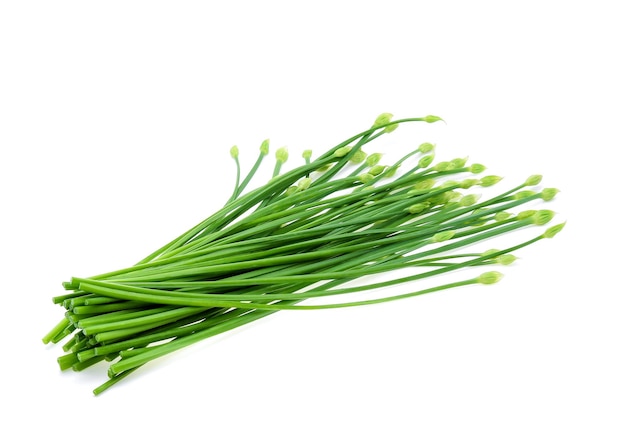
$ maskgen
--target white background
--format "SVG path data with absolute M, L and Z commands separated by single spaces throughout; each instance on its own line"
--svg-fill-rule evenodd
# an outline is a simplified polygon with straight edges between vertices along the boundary
M 621 218 L 625 112 L 624 25 L 616 2 L 543 1 L 516 2 L 458 1 L 263 2 L 5 1 L 0 6 L 0 176 L 3 299 L 1 337 L 0 445 L 142 445 L 297 446 L 338 445 L 443 446 L 626 446 L 626 307 L 623 286 L 623 222 Z M 249 167 L 263 138 L 292 149 L 289 167 L 298 166 L 301 149 L 312 148 L 318 153 L 366 128 L 381 111 L 400 117 L 441 115 L 447 124 L 410 124 L 390 136 L 382 149 L 393 160 L 423 141 L 434 141 L 439 160 L 468 155 L 512 186 L 534 173 L 544 174 L 544 184 L 563 191 L 550 205 L 568 225 L 558 237 L 524 250 L 498 286 L 470 288 L 367 308 L 313 312 L 285 312 L 162 359 L 97 398 L 90 391 L 105 379 L 104 368 L 65 374 L 56 369 L 60 347 L 44 347 L 39 339 L 60 318 L 62 309 L 51 304 L 50 297 L 61 292 L 60 282 L 74 276 L 88 276 L 131 264 L 221 207 L 232 187 L 234 170 L 227 149 L 239 144 L 243 166 Z

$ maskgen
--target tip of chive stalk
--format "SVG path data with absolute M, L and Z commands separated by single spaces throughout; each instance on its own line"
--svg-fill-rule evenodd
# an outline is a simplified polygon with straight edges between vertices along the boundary
M 544 188 L 541 192 L 541 198 L 545 201 L 549 201 L 553 199 L 559 191 L 557 188 Z
M 287 161 L 288 157 L 288 152 L 286 148 L 284 147 L 280 147 L 276 152 L 275 156 L 277 161 L 281 163 L 285 163 Z
M 533 222 L 536 225 L 544 225 L 551 221 L 555 214 L 553 211 L 549 210 L 539 210 L 532 216 Z
M 535 186 L 539 184 L 542 180 L 542 175 L 532 175 L 528 177 L 524 184 L 524 186 Z
M 260 147 L 260 152 L 264 155 L 268 155 L 269 151 L 269 139 L 265 139 L 262 143 Z
M 435 145 L 431 143 L 427 142 L 423 143 L 416 149 L 420 152 L 425 154 L 431 152 L 435 149 Z
M 383 154 L 379 153 L 373 153 L 366 157 L 366 158 L 365 162 L 368 167 L 373 167 L 377 165 L 380 161 L 381 159 Z
M 358 164 L 364 162 L 367 156 L 367 154 L 361 149 L 360 149 L 351 157 L 350 162 Z
M 434 160 L 434 156 L 432 155 L 427 155 L 419 159 L 418 166 L 418 167 L 424 169 L 422 168 L 427 168 Z
M 344 156 L 348 154 L 352 149 L 352 146 L 345 146 L 338 149 L 334 152 L 334 156 L 339 158 Z
M 238 158 L 239 152 L 239 150 L 237 146 L 235 145 L 231 147 L 230 152 L 231 157 L 235 159 Z
M 399 123 L 387 125 L 393 119 L 393 114 L 389 113 L 381 113 L 376 119 L 372 127 L 378 127 L 388 125 L 384 129 L 384 133 L 390 133 L 394 131 L 398 127 Z
M 479 284 L 484 284 L 488 285 L 497 283 L 502 277 L 503 276 L 500 272 L 494 271 L 489 271 L 491 272 L 486 272 L 477 277 L 476 280 Z
M 558 224 L 551 227 L 546 230 L 543 235 L 544 238 L 552 238 L 562 230 L 566 223 L 567 222 L 563 222 L 563 223 Z
M 484 165 L 477 163 L 475 163 L 471 165 L 469 169 L 472 174 L 478 174 L 483 172 L 486 168 Z
M 502 180 L 502 177 L 495 175 L 489 175 L 480 179 L 479 182 L 480 186 L 487 187 L 492 186 L 496 184 Z
M 445 122 L 442 118 L 437 116 L 431 115 L 426 115 L 428 116 L 424 117 L 424 121 L 428 123 L 433 123 L 438 121 L 442 121 Z

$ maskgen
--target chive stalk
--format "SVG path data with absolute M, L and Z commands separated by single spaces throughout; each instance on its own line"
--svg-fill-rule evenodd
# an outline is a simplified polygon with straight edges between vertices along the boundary
M 376 119 L 373 126 L 347 139 L 313 159 L 311 149 L 303 152 L 304 165 L 282 173 L 288 155 L 285 148 L 278 149 L 272 175 L 266 184 L 251 191 L 245 191 L 269 152 L 269 139 L 262 142 L 256 162 L 242 180 L 238 146 L 233 146 L 230 152 L 237 168 L 233 191 L 223 208 L 132 266 L 86 278 L 73 278 L 62 285 L 70 292 L 52 299 L 64 308 L 65 317 L 42 338 L 44 343 L 57 343 L 69 336 L 58 361 L 61 369 L 83 370 L 102 361 L 111 362 L 108 380 L 93 391 L 98 395 L 148 362 L 205 339 L 252 322 L 280 310 L 330 309 L 383 303 L 471 285 L 496 283 L 502 274 L 488 271 L 465 279 L 403 293 L 388 292 L 389 287 L 435 277 L 450 272 L 510 264 L 517 258 L 512 253 L 557 234 L 565 224 L 558 224 L 505 249 L 476 252 L 474 245 L 549 223 L 555 214 L 550 210 L 525 210 L 527 203 L 551 201 L 559 191 L 555 188 L 536 189 L 543 178 L 536 174 L 504 192 L 485 199 L 469 188 L 495 188 L 503 179 L 495 174 L 478 177 L 486 168 L 480 163 L 467 164 L 466 157 L 435 162 L 433 143 L 423 143 L 391 164 L 380 164 L 382 154 L 364 152 L 370 143 L 394 131 L 400 124 L 413 122 L 432 123 L 442 120 L 435 116 L 395 120 L 386 112 Z M 370 289 L 380 291 L 381 297 L 357 300 L 346 298 Z M 379 274 L 394 270 L 402 275 L 392 280 L 382 280 Z M 333 296 L 339 301 L 317 305 L 313 299 Z M 365 278 L 365 284 L 352 283 Z

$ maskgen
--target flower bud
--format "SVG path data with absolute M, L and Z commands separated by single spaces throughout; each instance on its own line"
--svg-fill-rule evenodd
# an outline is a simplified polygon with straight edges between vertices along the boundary
M 281 163 L 285 163 L 287 161 L 288 157 L 288 152 L 286 148 L 284 147 L 280 147 L 276 152 L 275 156 L 277 161 Z
M 480 197 L 479 195 L 475 194 L 471 194 L 464 196 L 459 202 L 460 206 L 465 207 L 473 205 L 477 202 Z
M 375 177 L 368 173 L 366 173 L 358 176 L 359 181 L 364 184 L 366 184 L 372 181 L 374 178 Z
M 435 147 L 436 146 L 431 143 L 425 142 L 420 145 L 417 150 L 420 152 L 425 154 L 433 151 Z
M 393 165 L 385 171 L 385 173 L 384 177 L 389 178 L 395 176 L 396 173 L 399 167 L 399 165 Z
M 430 178 L 429 179 L 421 180 L 420 182 L 416 183 L 413 189 L 418 190 L 429 190 L 434 186 L 436 182 L 434 179 Z
M 513 216 L 513 214 L 503 211 L 499 211 L 501 212 L 496 213 L 494 217 L 494 220 L 497 221 L 497 222 L 506 220 Z
M 492 186 L 496 184 L 502 180 L 502 177 L 495 175 L 489 175 L 480 179 L 480 184 L 481 186 L 486 187 Z
M 239 152 L 239 150 L 237 146 L 236 145 L 231 147 L 230 152 L 231 157 L 235 159 L 238 158 Z
M 350 162 L 358 164 L 358 163 L 362 163 L 366 159 L 367 155 L 365 152 L 360 149 L 351 157 Z
M 501 250 L 495 249 L 490 249 L 488 250 L 487 250 L 480 255 L 482 257 L 493 255 L 493 254 L 498 252 Z
M 392 121 L 393 114 L 389 113 L 381 113 L 376 119 L 372 127 L 376 127 L 383 126 L 387 124 Z M 399 123 L 388 125 L 384 128 L 384 132 L 389 133 L 393 132 L 398 126 L 400 124 Z
M 432 168 L 434 171 L 441 172 L 451 169 L 451 165 L 452 166 L 450 162 L 439 162 Z
M 538 185 L 541 181 L 542 179 L 542 175 L 531 175 L 526 181 L 524 184 L 524 186 L 534 186 Z
M 342 157 L 348 154 L 352 149 L 352 147 L 350 146 L 345 146 L 338 149 L 334 152 L 334 156 L 337 157 Z
M 517 216 L 516 217 L 517 220 L 521 220 L 529 218 L 534 216 L 537 212 L 536 210 L 526 210 L 519 212 Z
M 501 279 L 503 275 L 501 273 L 494 271 L 490 271 L 492 272 L 486 272 L 480 275 L 477 279 L 477 283 L 488 285 L 496 283 Z
M 558 189 L 554 188 L 544 188 L 541 192 L 541 198 L 545 201 L 549 201 L 553 199 L 559 191 Z
M 292 195 L 293 194 L 298 191 L 298 187 L 294 185 L 290 186 L 285 190 L 285 195 L 288 196 Z
M 427 168 L 433 161 L 434 160 L 434 156 L 432 155 L 427 155 L 423 157 L 418 161 L 418 167 L 421 168 Z
M 298 182 L 297 186 L 298 190 L 302 191 L 308 189 L 312 181 L 313 180 L 309 177 L 305 177 L 301 179 Z
M 451 188 L 449 187 L 457 188 L 460 186 L 458 181 L 452 180 L 448 180 L 444 182 L 443 182 L 440 187 L 443 188 Z
M 302 154 L 302 157 L 306 159 L 310 159 L 312 155 L 312 150 L 310 149 L 306 149 L 308 150 L 304 150 Z
M 479 180 L 475 179 L 465 179 L 459 182 L 459 184 L 460 188 L 464 189 L 468 189 L 473 186 L 477 185 L 479 182 Z
M 385 167 L 385 166 L 380 165 L 376 165 L 374 166 L 367 172 L 373 176 L 377 176 L 381 174 L 384 171 Z
M 424 116 L 424 121 L 428 123 L 433 123 L 438 121 L 442 121 L 442 118 L 433 115 L 429 115 L 425 117 Z
M 372 127 L 377 127 L 382 126 L 388 124 L 391 120 L 393 116 L 393 114 L 389 113 L 381 113 L 376 119 Z
M 453 230 L 447 230 L 434 234 L 431 241 L 437 243 L 446 241 L 454 237 L 455 233 Z
M 267 155 L 269 152 L 269 139 L 267 139 L 263 141 L 260 147 L 260 151 L 263 155 Z
M 469 169 L 472 174 L 478 174 L 483 172 L 486 168 L 484 165 L 475 163 L 476 164 L 472 164 Z
M 554 212 L 550 210 L 540 210 L 534 215 L 533 216 L 533 223 L 536 225 L 544 225 L 549 222 L 551 221 L 554 216 Z
M 543 237 L 546 238 L 552 238 L 562 230 L 565 225 L 565 222 L 558 224 L 549 228 L 544 232 Z
M 378 164 L 382 158 L 382 154 L 380 153 L 373 153 L 368 156 L 367 157 L 365 162 L 368 167 L 372 167 Z
M 513 195 L 514 200 L 519 200 L 527 198 L 535 195 L 536 193 L 532 191 L 528 190 L 523 190 L 518 192 Z
M 418 214 L 422 212 L 428 208 L 428 204 L 426 203 L 418 203 L 413 205 L 408 208 L 408 212 L 412 214 Z
M 452 165 L 451 169 L 459 169 L 465 166 L 466 163 L 468 159 L 467 157 L 463 158 L 456 158 L 450 161 L 451 166 Z
M 502 254 L 504 255 L 497 256 L 495 260 L 498 264 L 503 265 L 509 265 L 513 263 L 517 258 L 515 255 L 509 254 Z

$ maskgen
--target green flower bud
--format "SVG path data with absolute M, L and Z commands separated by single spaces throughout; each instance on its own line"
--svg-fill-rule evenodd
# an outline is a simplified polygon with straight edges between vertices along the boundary
M 477 179 L 463 179 L 459 184 L 459 186 L 463 189 L 468 189 L 473 186 L 477 185 L 479 182 L 479 180 Z
M 436 182 L 433 178 L 429 178 L 416 183 L 413 189 L 422 191 L 425 190 L 429 190 L 434 186 Z
M 385 173 L 384 177 L 389 178 L 395 176 L 396 173 L 399 167 L 399 165 L 396 165 L 392 166 L 385 171 Z
M 460 186 L 458 181 L 452 180 L 448 180 L 443 183 L 442 183 L 440 187 L 443 188 L 448 188 L 452 187 L 457 188 Z
M 523 190 L 514 194 L 513 197 L 515 200 L 519 200 L 527 198 L 535 195 L 536 193 L 533 191 L 527 190 Z
M 454 197 L 449 202 L 443 205 L 443 209 L 448 210 L 453 210 L 461 207 L 458 202 L 459 201 L 451 201 L 458 199 Z
M 420 145 L 417 150 L 420 152 L 425 154 L 433 151 L 435 147 L 436 146 L 430 143 L 426 142 Z
M 304 150 L 302 154 L 302 157 L 306 159 L 310 159 L 312 155 L 312 150 L 310 149 L 306 149 L 308 150 Z
M 392 120 L 393 116 L 393 114 L 389 113 L 381 113 L 376 119 L 372 127 L 377 127 L 382 126 L 387 124 Z
M 326 171 L 331 168 L 331 164 L 327 164 L 320 167 L 315 171 L 321 173 Z
M 293 194 L 298 191 L 298 187 L 294 185 L 293 185 L 289 187 L 285 190 L 285 195 L 288 196 L 292 195 Z
M 408 212 L 412 214 L 418 214 L 422 212 L 428 208 L 428 204 L 426 203 L 418 203 L 413 205 L 408 208 Z
M 433 161 L 434 160 L 434 156 L 432 155 L 427 155 L 423 157 L 418 161 L 418 167 L 421 168 L 427 168 Z
M 343 147 L 338 149 L 334 152 L 334 156 L 339 158 L 344 156 L 348 154 L 352 149 L 352 147 L 350 146 L 345 146 Z
M 260 147 L 260 151 L 263 155 L 267 155 L 269 152 L 269 139 L 267 139 L 263 141 Z
M 549 222 L 551 221 L 554 216 L 554 212 L 550 210 L 539 210 L 533 217 L 533 223 L 536 225 L 544 225 Z
M 465 198 L 463 196 L 460 192 L 456 191 L 450 191 L 449 194 L 449 201 L 459 201 Z
M 495 249 L 491 249 L 487 250 L 481 254 L 482 257 L 487 256 L 493 255 L 493 254 L 498 252 L 501 250 Z
M 431 198 L 431 204 L 434 205 L 441 205 L 447 203 L 448 203 L 451 197 L 451 193 L 450 192 L 446 192 L 435 196 Z
M 484 165 L 475 163 L 476 164 L 472 164 L 469 169 L 472 174 L 479 174 L 483 172 L 486 168 Z
M 471 194 L 464 196 L 459 202 L 460 206 L 465 207 L 474 205 L 479 200 L 480 196 L 476 194 Z
M 368 173 L 366 173 L 358 176 L 359 181 L 364 184 L 371 182 L 374 178 L 375 177 Z
M 486 272 L 480 275 L 477 279 L 477 283 L 488 285 L 497 283 L 502 277 L 503 275 L 500 273 L 496 271 L 492 271 L 490 272 Z
M 494 220 L 500 222 L 498 221 L 503 221 L 508 219 L 514 215 L 512 214 L 507 212 L 501 211 L 497 213 L 496 213 L 494 217 Z
M 280 147 L 276 152 L 275 156 L 277 161 L 281 163 L 285 163 L 287 161 L 288 157 L 288 152 L 286 148 L 284 147 Z
M 450 167 L 452 166 L 450 162 L 439 162 L 439 163 L 435 165 L 432 169 L 435 171 L 440 172 L 446 171 L 452 168 Z
M 382 158 L 382 154 L 380 153 L 374 153 L 367 156 L 366 160 L 366 164 L 368 167 L 372 167 L 378 164 Z
M 447 230 L 435 234 L 432 238 L 432 242 L 439 243 L 439 242 L 443 242 L 449 240 L 454 237 L 455 233 L 453 230 Z
M 392 124 L 385 127 L 384 130 L 385 133 L 390 133 L 394 131 L 399 125 L 399 123 L 395 123 L 397 124 Z
M 385 166 L 380 165 L 376 165 L 374 166 L 367 172 L 373 176 L 377 176 L 381 174 L 385 169 Z
M 517 258 L 515 255 L 509 254 L 504 254 L 499 256 L 495 259 L 498 264 L 503 265 L 509 265 L 513 263 Z
M 531 176 L 527 178 L 526 183 L 525 181 L 524 186 L 535 186 L 539 184 L 542 180 L 542 175 L 531 175 Z
M 366 160 L 367 155 L 363 150 L 359 149 L 352 157 L 349 162 L 356 163 L 361 163 Z
M 562 230 L 565 225 L 565 222 L 558 224 L 549 228 L 544 232 L 543 237 L 546 238 L 552 238 Z
M 516 217 L 517 220 L 521 220 L 532 217 L 538 212 L 535 210 L 525 210 L 518 213 L 518 215 Z
M 489 175 L 480 179 L 480 184 L 481 186 L 486 187 L 492 186 L 496 184 L 502 180 L 502 177 L 495 175 Z
M 239 152 L 239 150 L 237 146 L 236 145 L 231 147 L 230 152 L 231 157 L 235 159 L 238 158 Z
M 541 198 L 545 201 L 549 201 L 553 199 L 559 191 L 558 189 L 554 188 L 544 188 L 541 192 Z
M 300 179 L 297 185 L 298 190 L 302 191 L 308 189 L 312 181 L 312 179 L 308 177 L 303 177 L 305 178 Z
M 440 117 L 432 115 L 427 115 L 429 116 L 424 117 L 424 121 L 428 123 L 433 123 L 439 121 L 444 121 Z
M 465 166 L 466 163 L 468 159 L 467 157 L 463 158 L 456 158 L 450 161 L 450 163 L 452 166 L 451 170 L 452 169 L 459 169 Z

